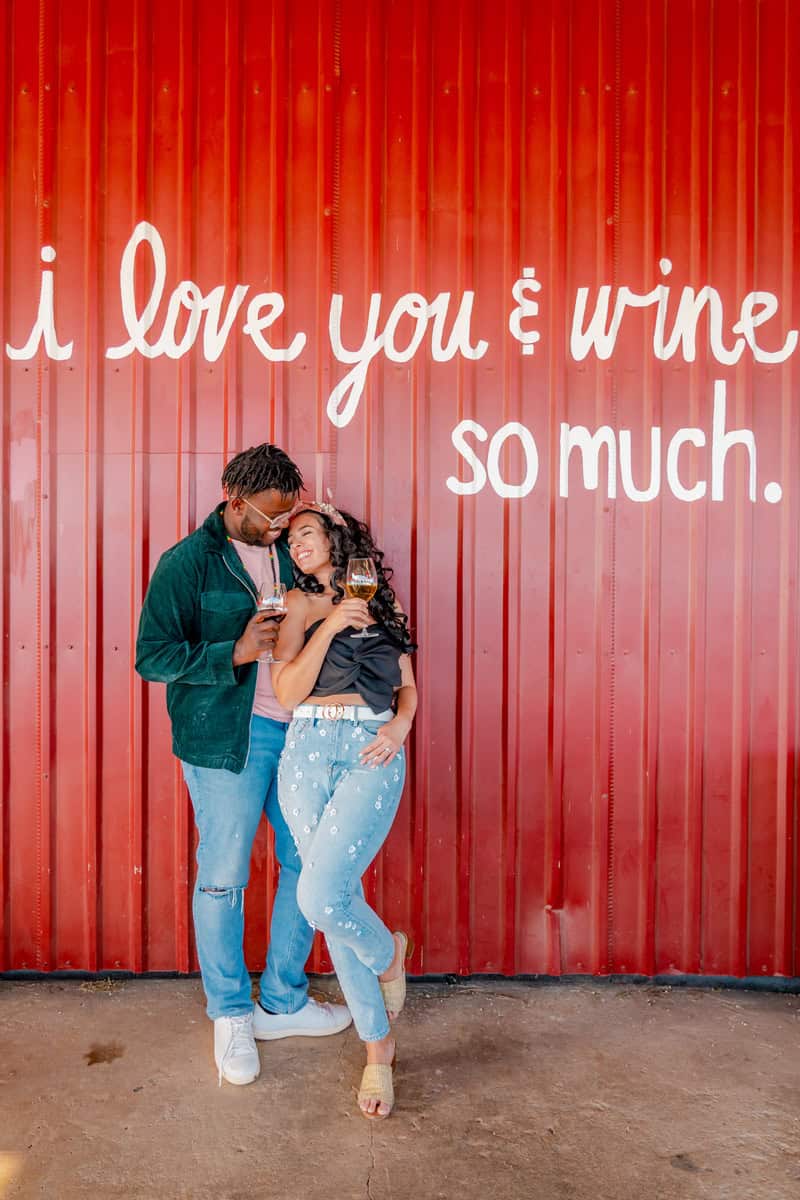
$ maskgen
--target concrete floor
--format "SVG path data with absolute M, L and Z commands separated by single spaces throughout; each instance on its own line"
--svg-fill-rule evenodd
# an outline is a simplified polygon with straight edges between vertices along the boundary
M 367 1123 L 354 1108 L 362 1052 L 353 1030 L 333 1038 L 261 1044 L 262 1076 L 251 1087 L 218 1086 L 199 981 L 135 981 L 120 983 L 0 982 L 0 1198 L 126 1198 L 149 1200 L 297 1200 L 324 1196 L 339 1200 L 461 1200 L 529 1197 L 536 1200 L 780 1200 L 800 1197 L 800 997 L 786 995 L 586 984 L 539 987 L 518 983 L 412 984 L 408 1007 L 398 1022 L 397 1108 L 390 1121 Z

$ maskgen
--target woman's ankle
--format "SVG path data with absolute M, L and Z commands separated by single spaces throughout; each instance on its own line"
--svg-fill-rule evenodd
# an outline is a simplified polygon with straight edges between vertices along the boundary
M 388 982 L 398 977 L 401 973 L 403 964 L 402 951 L 402 943 L 397 934 L 392 934 L 395 949 L 393 959 L 387 970 L 378 977 L 381 982 Z
M 395 1038 L 390 1034 L 384 1038 L 376 1041 L 370 1041 L 365 1043 L 367 1059 L 367 1063 L 391 1063 L 396 1047 Z

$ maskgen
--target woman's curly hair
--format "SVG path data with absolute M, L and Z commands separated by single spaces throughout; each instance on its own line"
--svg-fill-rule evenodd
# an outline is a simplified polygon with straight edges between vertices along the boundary
M 395 608 L 396 595 L 389 582 L 393 573 L 391 568 L 383 564 L 384 552 L 377 547 L 367 525 L 346 512 L 339 511 L 345 525 L 336 525 L 326 514 L 309 509 L 321 524 L 329 540 L 331 562 L 334 569 L 330 581 L 334 595 L 331 603 L 337 606 L 345 597 L 344 583 L 348 558 L 352 557 L 371 558 L 375 564 L 378 578 L 377 592 L 369 602 L 369 611 L 405 653 L 412 653 L 418 648 L 411 636 L 406 615 Z M 305 593 L 322 593 L 324 589 L 314 576 L 304 573 L 293 563 L 296 586 Z M 303 513 L 301 508 L 296 515 Z

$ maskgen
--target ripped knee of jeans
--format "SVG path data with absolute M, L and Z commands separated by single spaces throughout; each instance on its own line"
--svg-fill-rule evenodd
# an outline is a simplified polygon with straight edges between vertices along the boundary
M 244 898 L 245 886 L 225 888 L 199 885 L 198 890 L 201 893 L 207 895 L 216 900 L 227 898 L 230 907 L 235 908 L 239 905 L 244 909 Z

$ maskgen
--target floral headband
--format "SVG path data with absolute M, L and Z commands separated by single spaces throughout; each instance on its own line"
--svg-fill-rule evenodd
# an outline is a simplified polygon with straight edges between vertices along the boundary
M 305 511 L 310 511 L 324 515 L 335 525 L 346 527 L 346 523 L 340 512 L 330 502 L 324 501 L 320 502 L 316 501 L 299 501 L 290 514 L 292 518 Z

